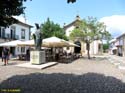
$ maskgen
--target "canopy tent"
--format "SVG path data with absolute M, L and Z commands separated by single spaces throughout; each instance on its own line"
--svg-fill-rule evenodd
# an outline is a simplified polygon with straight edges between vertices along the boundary
M 43 39 L 42 47 L 74 47 L 72 46 L 76 47 L 74 46 L 79 47 L 78 45 L 72 43 L 56 37 L 51 37 L 49 38 Z M 34 46 L 34 40 L 27 40 L 29 41 L 25 41 L 18 44 L 18 46 Z
M 33 46 L 34 44 L 34 40 L 28 40 L 23 42 L 22 42 L 17 45 L 19 46 Z
M 62 39 L 55 37 L 49 37 L 51 38 L 47 38 L 43 40 L 43 45 L 46 44 L 46 47 L 64 47 L 68 45 L 68 42 Z
M 80 47 L 80 46 L 71 42 L 67 41 L 68 43 L 67 47 Z
M 11 41 L 3 43 L 0 44 L 0 47 L 6 47 L 4 46 L 11 47 L 15 47 L 19 44 L 25 41 L 17 40 L 13 40 L 15 41 Z
M 19 46 L 34 46 L 34 40 L 29 40 L 22 42 L 17 45 Z M 43 43 L 42 46 L 43 47 L 47 47 L 47 44 Z
M 118 47 L 113 47 L 112 50 L 116 50 L 117 48 Z

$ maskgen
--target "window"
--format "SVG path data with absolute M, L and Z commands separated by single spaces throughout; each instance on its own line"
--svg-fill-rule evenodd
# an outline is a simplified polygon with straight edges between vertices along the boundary
M 101 50 L 101 44 L 99 44 L 98 47 L 99 50 Z
M 0 38 L 1 36 L 1 26 L 0 28 Z
M 17 47 L 17 51 L 19 52 L 19 47 Z
M 25 39 L 25 29 L 21 29 L 21 39 Z
M 15 26 L 11 26 L 10 38 L 13 39 L 17 38 L 16 37 L 16 27 Z
M 119 45 L 123 45 L 123 38 L 122 36 L 119 40 Z
M 22 53 L 25 52 L 25 47 L 21 47 L 21 51 Z
M 76 26 L 76 29 L 80 28 L 78 27 L 80 26 Z
M 5 28 L 2 28 L 1 30 L 2 32 L 2 36 L 1 34 L 2 38 L 5 38 Z

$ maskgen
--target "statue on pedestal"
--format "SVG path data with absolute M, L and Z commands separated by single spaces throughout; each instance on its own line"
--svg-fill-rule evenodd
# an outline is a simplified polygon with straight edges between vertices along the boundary
M 41 50 L 42 40 L 42 34 L 40 30 L 39 24 L 35 23 L 36 29 L 35 33 L 33 35 L 35 45 L 35 49 L 39 51 Z

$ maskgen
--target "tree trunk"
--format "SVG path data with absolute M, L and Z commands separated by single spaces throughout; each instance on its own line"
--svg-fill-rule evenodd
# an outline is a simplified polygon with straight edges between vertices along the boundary
M 90 43 L 87 42 L 86 45 L 87 43 L 87 51 L 88 59 L 90 59 L 90 52 L 89 54 L 90 48 Z
M 101 39 L 102 44 L 101 45 L 101 56 L 103 53 L 103 41 Z

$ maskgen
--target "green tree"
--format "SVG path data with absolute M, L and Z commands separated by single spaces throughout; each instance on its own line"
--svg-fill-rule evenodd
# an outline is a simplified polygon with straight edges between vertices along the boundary
M 25 6 L 24 8 L 23 3 L 23 2 L 27 0 L 0 0 L 0 26 L 6 27 L 14 23 L 19 22 L 17 20 L 12 17 L 13 16 L 18 16 L 24 13 Z
M 71 32 L 70 37 L 72 40 L 78 39 L 86 43 L 87 52 L 88 58 L 89 60 L 90 58 L 90 52 L 89 54 L 90 48 L 90 43 L 94 41 L 95 40 L 102 40 L 103 39 L 102 36 L 104 36 L 107 31 L 105 29 L 105 25 L 102 23 L 98 21 L 96 20 L 98 19 L 91 17 L 86 18 L 88 19 L 84 19 L 78 22 L 79 26 L 79 27 L 76 28 Z
M 105 53 L 108 48 L 109 50 L 109 44 L 107 43 L 105 44 L 103 44 L 103 49 Z
M 104 31 L 100 31 L 100 36 L 101 34 L 100 39 L 102 43 L 101 46 L 101 53 L 105 52 L 105 51 L 109 46 L 109 42 L 112 38 L 111 34 L 107 31 L 106 32 L 106 27 L 107 26 L 103 25 L 104 29 Z M 105 44 L 104 45 L 103 40 L 105 40 Z
M 56 24 L 52 21 L 50 21 L 49 17 L 46 22 L 43 22 L 45 23 L 41 25 L 41 30 L 44 37 L 45 38 L 51 37 L 54 36 L 59 37 L 59 38 L 67 40 L 67 36 L 66 38 L 65 33 L 63 29 L 64 28 L 61 28 L 59 24 Z
M 111 34 L 107 31 L 106 31 L 102 34 L 104 35 L 103 40 L 106 40 L 105 44 L 103 44 L 103 52 L 106 52 L 107 49 L 109 49 L 109 42 L 112 38 Z

